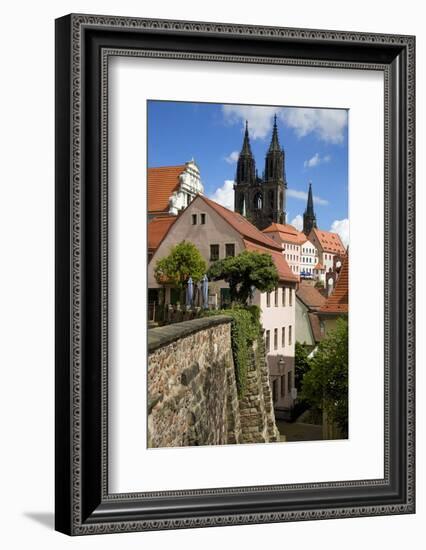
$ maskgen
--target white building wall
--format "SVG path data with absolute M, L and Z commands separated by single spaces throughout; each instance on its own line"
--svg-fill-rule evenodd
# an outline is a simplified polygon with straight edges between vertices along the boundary
M 314 244 L 308 239 L 301 247 L 301 272 L 305 272 L 309 274 L 314 278 L 314 269 L 319 260 L 319 254 L 318 250 Z
M 294 386 L 295 327 L 295 285 L 280 283 L 278 289 L 269 293 L 269 303 L 268 299 L 268 293 L 262 293 L 256 292 L 253 302 L 261 308 L 261 322 L 264 329 L 264 334 L 266 349 L 266 353 L 270 375 L 271 387 L 277 394 L 273 396 L 275 409 L 290 409 L 293 405 L 293 399 L 291 395 L 291 390 Z M 278 337 L 275 343 L 275 333 Z M 284 330 L 284 342 L 283 339 L 283 328 Z M 277 291 L 277 302 L 275 297 Z
M 282 240 L 280 233 L 268 231 L 267 236 L 282 246 L 284 258 L 285 258 L 291 270 L 294 274 L 299 275 L 301 267 L 300 265 L 301 255 L 301 248 L 299 244 L 292 243 L 288 242 Z
M 300 245 L 292 243 L 288 243 L 284 242 L 283 245 L 283 253 L 286 260 L 290 268 L 294 274 L 299 275 L 301 268 L 301 249 Z
M 334 254 L 327 252 L 323 252 L 322 254 L 323 258 L 322 262 L 325 268 L 326 275 L 330 270 L 333 271 L 334 263 Z
M 174 193 L 169 199 L 169 213 L 176 215 L 182 210 L 187 207 L 197 194 L 204 194 L 204 188 L 201 181 L 199 168 L 193 160 L 186 163 L 186 167 L 184 171 L 180 176 L 180 185 L 179 190 Z

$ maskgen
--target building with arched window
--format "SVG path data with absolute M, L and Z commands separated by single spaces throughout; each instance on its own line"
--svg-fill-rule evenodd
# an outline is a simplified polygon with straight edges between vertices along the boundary
M 265 160 L 265 168 L 261 179 L 258 175 L 254 157 L 251 149 L 248 126 L 247 122 L 241 151 L 238 158 L 234 189 L 234 210 L 243 215 L 261 231 L 273 223 L 285 224 L 285 196 L 287 185 L 285 173 L 285 154 L 279 142 L 277 122 L 275 117 L 271 141 Z

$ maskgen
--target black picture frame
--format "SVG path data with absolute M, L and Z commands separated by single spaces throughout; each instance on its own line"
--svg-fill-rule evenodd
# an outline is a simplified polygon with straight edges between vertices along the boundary
M 56 530 L 71 535 L 77 535 L 240 524 L 415 513 L 414 405 L 414 336 L 415 68 L 415 37 L 366 33 L 300 29 L 73 14 L 56 20 L 56 446 Z M 149 57 L 201 59 L 247 63 L 260 62 L 351 69 L 372 69 L 384 72 L 385 160 L 385 319 L 385 429 L 384 438 L 384 479 L 291 485 L 238 487 L 172 492 L 109 494 L 107 475 L 107 416 L 108 382 L 106 374 L 107 357 L 107 175 L 105 146 L 108 111 L 106 84 L 108 55 L 132 55 L 137 51 Z

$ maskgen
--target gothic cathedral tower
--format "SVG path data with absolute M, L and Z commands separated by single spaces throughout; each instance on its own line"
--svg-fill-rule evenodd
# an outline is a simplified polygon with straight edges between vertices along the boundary
M 314 212 L 313 203 L 312 187 L 312 183 L 310 181 L 309 186 L 308 197 L 307 202 L 307 206 L 305 211 L 303 215 L 303 232 L 307 237 L 313 228 L 317 228 L 316 216 Z
M 277 125 L 275 115 L 271 143 L 265 159 L 265 168 L 262 180 L 258 177 L 255 165 L 255 161 L 251 150 L 247 122 L 242 149 L 237 163 L 236 182 L 234 186 L 234 210 L 245 216 L 262 231 L 273 222 L 281 224 L 285 223 L 285 191 L 287 187 L 285 172 L 285 155 L 284 150 L 280 148 Z

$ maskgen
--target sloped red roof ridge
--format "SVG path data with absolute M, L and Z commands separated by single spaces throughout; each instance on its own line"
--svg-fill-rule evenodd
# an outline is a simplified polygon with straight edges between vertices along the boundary
M 156 250 L 163 239 L 172 225 L 173 225 L 177 218 L 177 216 L 171 215 L 153 218 L 148 224 L 148 250 Z
M 262 246 L 249 240 L 243 239 L 244 245 L 247 250 L 262 253 L 266 253 L 271 255 L 278 272 L 279 280 L 289 282 L 299 282 L 299 276 L 293 273 L 290 268 L 283 255 L 282 252 Z
M 308 239 L 304 233 L 299 231 L 293 226 L 289 224 L 279 224 L 274 222 L 261 232 L 266 233 L 278 233 L 282 241 L 288 241 L 292 243 L 301 245 L 305 243 Z
M 310 309 L 318 309 L 322 307 L 325 303 L 326 299 L 314 286 L 306 284 L 300 284 L 300 285 L 296 292 L 296 296 Z
M 296 235 L 300 234 L 299 233 L 299 231 L 293 226 L 289 224 L 281 224 L 274 222 L 272 224 L 263 230 L 264 233 L 273 232 L 279 232 L 288 233 Z
M 168 211 L 169 205 L 169 197 L 179 188 L 179 177 L 186 167 L 185 163 L 184 165 L 156 167 L 148 168 L 147 175 L 148 203 L 148 212 L 161 212 Z
M 243 238 L 244 247 L 248 250 L 263 253 L 268 253 L 271 255 L 278 272 L 279 277 L 281 281 L 298 282 L 300 277 L 293 273 L 283 255 L 281 246 L 265 235 L 256 227 L 244 217 L 238 213 L 232 211 L 210 199 L 202 195 L 196 195 L 209 205 L 219 215 L 237 231 Z
M 270 238 L 265 235 L 256 227 L 242 215 L 233 211 L 202 195 L 196 195 L 211 207 L 241 235 L 246 238 L 259 243 L 264 246 L 277 250 L 282 254 L 282 247 Z
M 321 230 L 317 228 L 313 228 L 312 230 L 317 238 L 322 248 L 325 252 L 344 255 L 346 253 L 345 248 L 338 234 L 332 232 Z
M 341 270 L 334 289 L 330 296 L 326 300 L 325 304 L 320 308 L 319 313 L 330 314 L 347 314 L 349 311 L 348 301 L 349 297 L 349 253 L 347 253 Z

